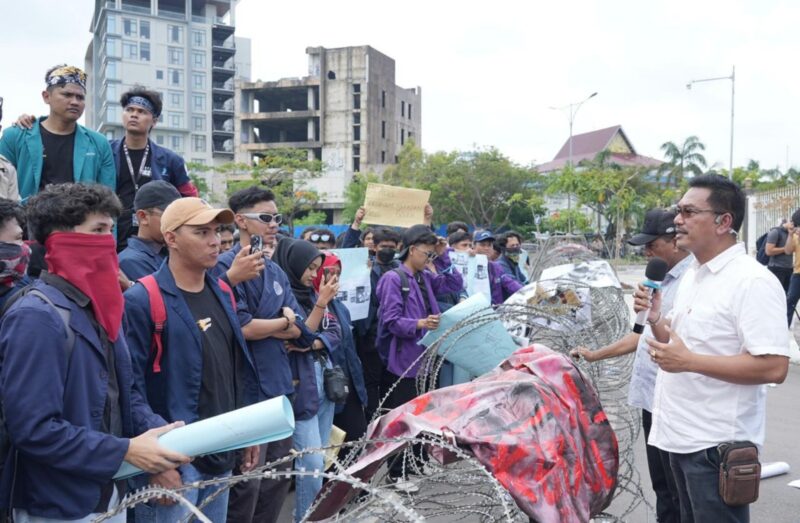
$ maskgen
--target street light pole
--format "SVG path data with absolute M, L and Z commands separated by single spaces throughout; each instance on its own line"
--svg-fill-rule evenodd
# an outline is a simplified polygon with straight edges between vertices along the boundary
M 557 110 L 568 110 L 569 133 L 568 146 L 568 160 L 567 164 L 571 171 L 573 164 L 573 126 L 575 117 L 578 111 L 583 104 L 598 94 L 597 92 L 594 92 L 586 98 L 578 102 L 572 103 L 559 107 L 550 107 L 550 109 Z M 571 209 L 571 191 L 567 191 L 568 201 L 568 222 L 569 234 L 572 234 Z
M 729 163 L 729 179 L 733 179 L 733 157 L 734 135 L 734 118 L 735 96 L 735 66 L 733 66 L 731 76 L 718 77 L 695 80 L 691 80 L 686 86 L 688 90 L 691 90 L 693 84 L 703 82 L 723 80 L 731 80 L 731 113 L 730 136 Z

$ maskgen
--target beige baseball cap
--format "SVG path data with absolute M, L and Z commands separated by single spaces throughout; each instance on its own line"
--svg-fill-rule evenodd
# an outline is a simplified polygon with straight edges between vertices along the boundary
M 224 208 L 217 209 L 212 207 L 204 200 L 194 197 L 185 197 L 176 200 L 169 204 L 164 211 L 161 217 L 161 230 L 162 234 L 170 231 L 174 231 L 178 228 L 184 225 L 204 225 L 216 220 L 222 224 L 229 224 L 234 222 L 234 214 L 230 209 Z

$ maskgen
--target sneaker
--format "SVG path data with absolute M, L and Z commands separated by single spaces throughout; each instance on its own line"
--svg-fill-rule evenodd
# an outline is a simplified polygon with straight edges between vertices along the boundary
M 407 480 L 401 477 L 393 477 L 389 476 L 387 480 L 390 486 L 391 486 L 397 490 L 408 494 L 415 493 L 419 491 L 419 486 L 414 483 Z

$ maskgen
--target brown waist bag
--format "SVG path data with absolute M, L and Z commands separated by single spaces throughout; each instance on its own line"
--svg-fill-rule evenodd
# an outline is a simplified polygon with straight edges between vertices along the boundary
M 752 503 L 758 499 L 761 468 L 758 457 L 758 449 L 754 443 L 747 441 L 722 443 L 718 447 L 720 459 L 719 486 L 719 493 L 725 503 L 730 506 L 740 506 Z

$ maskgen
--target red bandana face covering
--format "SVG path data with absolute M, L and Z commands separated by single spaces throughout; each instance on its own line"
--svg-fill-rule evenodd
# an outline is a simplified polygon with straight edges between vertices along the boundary
M 109 339 L 113 342 L 117 339 L 121 325 L 124 308 L 124 301 L 118 281 L 119 268 L 115 240 L 112 234 L 101 235 L 69 232 L 55 232 L 48 237 L 45 243 L 46 251 L 45 261 L 49 272 L 65 279 L 90 298 L 92 307 L 96 320 L 105 330 Z

